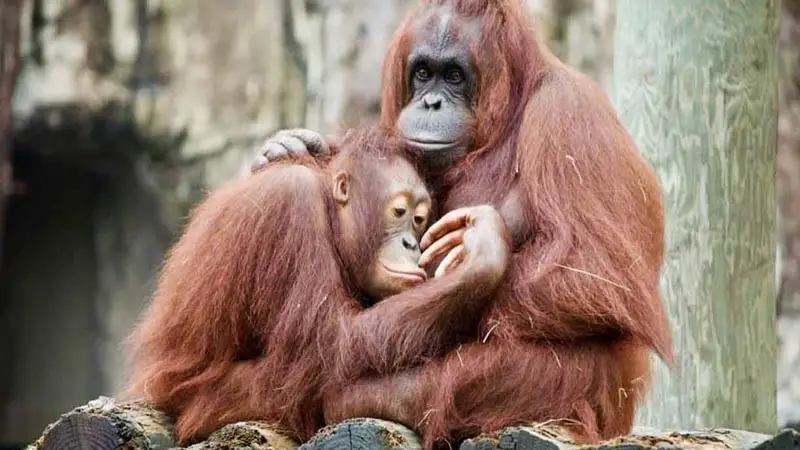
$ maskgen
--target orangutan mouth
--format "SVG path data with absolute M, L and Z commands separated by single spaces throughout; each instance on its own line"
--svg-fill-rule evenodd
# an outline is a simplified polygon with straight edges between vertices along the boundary
M 424 151 L 441 151 L 450 149 L 457 146 L 457 142 L 453 141 L 441 141 L 421 139 L 412 139 L 407 139 L 408 144 Z
M 382 263 L 383 268 L 394 277 L 411 282 L 418 283 L 424 282 L 427 278 L 427 274 L 423 269 L 409 265 L 402 268 L 396 267 L 392 267 L 384 263 Z

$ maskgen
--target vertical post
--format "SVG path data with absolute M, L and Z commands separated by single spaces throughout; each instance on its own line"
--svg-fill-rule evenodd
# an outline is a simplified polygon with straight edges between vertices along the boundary
M 12 118 L 12 102 L 13 94 L 19 69 L 19 59 L 20 19 L 22 11 L 23 0 L 1 0 L 0 5 L 0 255 L 2 255 L 3 231 L 5 220 L 5 205 L 8 197 L 12 192 L 12 173 L 10 155 L 11 134 L 13 125 Z
M 676 369 L 670 372 L 657 363 L 653 389 L 638 418 L 639 424 L 664 428 L 730 427 L 768 433 L 776 431 L 776 385 L 775 274 L 776 234 L 775 182 L 778 105 L 778 64 L 779 0 L 619 0 L 614 72 L 616 108 L 641 150 L 656 168 L 664 190 L 667 222 L 667 254 L 661 285 L 672 323 L 678 360 Z

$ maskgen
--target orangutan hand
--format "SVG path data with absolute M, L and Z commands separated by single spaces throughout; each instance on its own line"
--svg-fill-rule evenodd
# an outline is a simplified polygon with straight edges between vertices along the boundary
M 454 271 L 459 268 L 463 269 L 467 275 L 496 285 L 504 275 L 509 263 L 511 253 L 510 238 L 503 219 L 494 207 L 485 205 L 457 209 L 446 214 L 429 228 L 419 243 L 424 251 L 418 264 L 423 268 L 442 255 L 448 255 L 440 262 L 433 277 L 438 278 Z
M 265 141 L 259 149 L 257 158 L 251 165 L 251 173 L 257 172 L 271 162 L 288 157 L 298 157 L 311 156 L 316 157 L 329 155 L 337 143 L 337 138 L 331 136 L 325 137 L 311 130 L 298 128 L 279 131 Z

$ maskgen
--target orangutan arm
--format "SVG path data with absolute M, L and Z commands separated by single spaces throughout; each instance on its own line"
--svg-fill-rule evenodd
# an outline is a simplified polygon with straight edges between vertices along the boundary
M 664 243 L 663 203 L 657 177 L 617 118 L 612 106 L 599 88 L 581 75 L 564 70 L 547 77 L 528 103 L 521 127 L 518 152 L 519 170 L 516 201 L 524 215 L 517 223 L 530 225 L 533 232 L 515 251 L 506 281 L 497 294 L 508 306 L 507 314 L 515 329 L 526 339 L 592 339 L 611 336 L 630 336 L 652 348 L 668 361 L 672 359 L 670 331 L 660 293 L 659 275 L 663 263 Z
M 668 360 L 672 359 L 670 331 L 659 291 L 659 273 L 663 262 L 664 240 L 663 206 L 657 178 L 617 119 L 607 100 L 587 81 L 576 75 L 559 74 L 548 77 L 528 103 L 519 138 L 517 174 L 513 188 L 498 207 L 514 244 L 514 252 L 508 273 L 496 296 L 507 308 L 507 320 L 526 339 L 592 339 L 611 336 L 631 336 L 648 345 Z M 454 240 L 432 251 L 444 237 L 429 232 L 420 244 L 429 252 L 455 251 L 460 242 Z
M 369 417 L 386 420 L 401 424 L 413 429 L 417 429 L 430 393 L 431 384 L 428 380 L 434 373 L 433 366 L 420 366 L 384 376 L 376 376 L 364 377 L 345 384 L 338 384 L 325 391 L 323 398 L 324 412 L 326 425 L 335 424 L 347 419 L 357 417 Z
M 474 335 L 480 318 L 488 305 L 487 299 L 501 282 L 507 269 L 510 252 L 509 238 L 499 214 L 489 206 L 478 206 L 453 212 L 465 226 L 462 232 L 463 261 L 457 269 L 448 274 L 388 298 L 365 310 L 352 311 L 343 317 L 339 340 L 340 360 L 352 362 L 342 376 L 352 377 L 356 373 L 374 372 L 382 374 L 390 373 L 418 362 L 427 357 L 439 355 L 465 335 Z
M 330 424 L 354 417 L 374 417 L 401 423 L 422 434 L 426 441 L 477 434 L 483 431 L 494 431 L 510 426 L 550 420 L 564 419 L 567 425 L 578 425 L 575 429 L 580 437 L 594 439 L 628 433 L 633 420 L 634 406 L 646 389 L 649 373 L 647 349 L 627 343 L 591 342 L 566 344 L 526 343 L 492 339 L 487 342 L 474 342 L 453 350 L 442 360 L 427 363 L 422 366 L 382 377 L 367 377 L 326 391 L 324 401 L 325 421 Z

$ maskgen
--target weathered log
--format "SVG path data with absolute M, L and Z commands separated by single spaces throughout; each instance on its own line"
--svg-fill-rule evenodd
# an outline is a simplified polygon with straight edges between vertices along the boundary
M 51 450 L 74 449 L 101 450 L 128 449 L 166 450 L 175 446 L 172 435 L 172 423 L 168 416 L 154 409 L 143 402 L 116 403 L 114 399 L 101 397 L 60 416 L 59 420 L 48 426 L 38 440 L 29 446 L 27 450 Z
M 557 426 L 534 426 L 532 427 L 511 427 L 496 433 L 482 435 L 462 443 L 460 450 L 605 450 L 654 450 L 659 449 L 682 450 L 779 450 L 800 449 L 800 433 L 793 430 L 786 430 L 774 436 L 738 430 L 722 429 L 715 429 L 699 431 L 662 431 L 649 428 L 639 428 L 629 435 L 609 440 L 597 445 L 577 445 L 565 429 Z
M 265 422 L 252 421 L 230 424 L 211 434 L 205 441 L 188 447 L 189 450 L 226 450 L 230 449 L 243 450 L 297 450 L 298 443 L 280 432 L 274 427 Z
M 737 430 L 717 429 L 698 431 L 664 431 L 647 428 L 636 429 L 631 435 L 614 439 L 592 446 L 578 446 L 564 429 L 551 423 L 525 427 L 511 427 L 495 433 L 485 434 L 461 443 L 460 450 L 651 450 L 659 449 L 682 450 L 771 450 L 800 449 L 800 432 L 788 429 L 774 436 Z M 167 415 L 155 410 L 144 402 L 117 403 L 113 399 L 102 397 L 61 416 L 59 420 L 47 427 L 41 437 L 26 450 L 173 450 L 177 448 L 172 435 L 172 422 Z M 274 427 L 264 422 L 253 421 L 230 424 L 213 433 L 205 441 L 189 446 L 188 450 L 330 450 L 420 450 L 422 441 L 414 432 L 402 425 L 377 419 L 357 418 L 323 428 L 307 442 L 301 445 Z
M 417 450 L 421 448 L 421 443 L 419 438 L 414 432 L 402 425 L 377 419 L 360 418 L 346 420 L 336 425 L 325 427 L 307 442 L 301 446 L 299 450 L 339 450 L 343 449 L 360 450 Z

